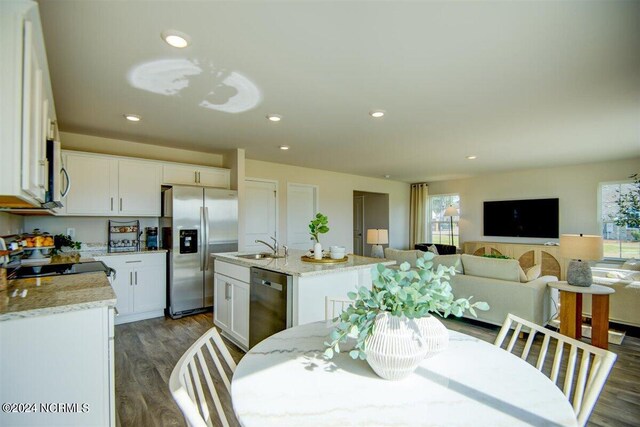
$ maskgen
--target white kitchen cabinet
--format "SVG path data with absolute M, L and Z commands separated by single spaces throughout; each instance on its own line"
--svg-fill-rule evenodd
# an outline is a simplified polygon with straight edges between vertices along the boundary
M 39 207 L 44 200 L 47 185 L 46 140 L 50 127 L 49 122 L 55 123 L 55 111 L 44 42 L 37 3 L 28 1 L 15 2 L 1 1 L 0 26 L 0 83 L 0 111 L 0 139 L 2 143 L 2 156 L 0 156 L 0 198 L 3 207 Z
M 121 255 L 112 255 L 93 258 L 116 270 L 116 278 L 111 282 L 117 298 L 117 307 L 119 314 L 116 319 L 116 324 L 120 324 L 140 320 L 163 316 L 166 305 L 166 253 L 162 252 L 155 253 L 141 253 Z
M 163 167 L 163 174 L 162 183 L 168 185 L 191 185 L 211 187 L 224 188 L 228 189 L 230 185 L 230 172 L 228 169 L 216 168 L 194 165 L 189 165 L 165 164 Z
M 97 154 L 69 151 L 63 151 L 64 163 L 71 180 L 71 184 L 69 192 L 63 203 L 66 209 L 65 215 L 104 216 L 160 216 L 161 201 L 160 174 L 161 166 L 154 162 L 121 158 Z
M 13 426 L 115 426 L 115 417 L 113 341 L 114 333 L 113 323 L 114 309 L 105 306 L 39 316 L 22 318 L 0 322 L 0 361 L 0 401 L 7 403 L 36 404 L 36 410 L 31 412 L 0 412 L 0 425 Z M 70 405 L 69 410 L 61 411 L 56 404 Z
M 161 204 L 160 169 L 160 165 L 151 162 L 128 160 L 118 160 L 118 193 L 119 197 L 118 212 L 120 215 L 131 216 L 160 216 Z
M 107 157 L 88 155 L 80 153 L 65 152 L 63 156 L 64 162 L 71 181 L 69 193 L 63 202 L 65 206 L 67 215 L 101 215 L 105 216 L 118 215 L 118 164 L 117 160 Z
M 214 289 L 214 324 L 222 330 L 223 334 L 238 344 L 241 348 L 248 349 L 249 341 L 249 319 L 250 297 L 250 284 L 237 279 L 243 277 L 249 278 L 249 268 L 222 262 L 215 260 Z M 223 273 L 233 272 L 235 277 L 229 277 Z

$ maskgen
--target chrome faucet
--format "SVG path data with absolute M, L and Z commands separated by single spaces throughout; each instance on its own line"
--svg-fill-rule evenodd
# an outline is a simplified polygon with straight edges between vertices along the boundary
M 277 256 L 278 254 L 279 249 L 279 245 L 277 241 L 274 237 L 270 237 L 270 239 L 272 239 L 274 243 L 273 245 L 270 244 L 262 240 L 255 240 L 255 243 L 261 243 L 265 245 L 270 248 L 273 252 L 273 254 Z

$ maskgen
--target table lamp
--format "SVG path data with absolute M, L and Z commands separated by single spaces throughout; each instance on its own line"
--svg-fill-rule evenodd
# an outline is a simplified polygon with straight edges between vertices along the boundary
M 388 244 L 388 229 L 367 229 L 367 244 L 372 244 L 371 256 L 377 258 L 384 258 L 383 244 Z
M 570 258 L 571 260 L 568 266 L 567 273 L 567 281 L 568 285 L 587 287 L 592 285 L 592 274 L 590 266 L 586 261 L 603 259 L 603 240 L 601 236 L 592 235 L 574 234 L 564 234 L 560 236 L 560 256 L 564 258 Z
M 457 209 L 451 205 L 445 209 L 444 216 L 446 217 L 450 217 L 450 243 L 452 246 L 454 245 L 453 240 L 453 217 L 459 215 L 459 213 Z

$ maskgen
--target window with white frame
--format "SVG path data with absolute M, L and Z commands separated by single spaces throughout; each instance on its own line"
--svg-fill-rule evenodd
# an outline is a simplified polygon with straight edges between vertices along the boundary
M 630 194 L 637 191 L 637 184 L 629 181 L 622 181 L 620 182 L 613 182 L 601 183 L 599 187 L 599 204 L 601 231 L 604 242 L 604 258 L 628 259 L 629 258 L 640 258 L 640 228 L 616 225 L 616 221 L 621 218 L 621 214 L 617 200 L 618 201 L 621 195 Z
M 443 195 L 435 195 L 429 196 L 427 219 L 427 223 L 428 241 L 432 243 L 452 244 L 459 247 L 459 227 L 458 225 L 459 215 L 451 216 L 446 216 L 446 209 L 453 206 L 459 214 L 460 199 L 459 194 L 445 194 Z

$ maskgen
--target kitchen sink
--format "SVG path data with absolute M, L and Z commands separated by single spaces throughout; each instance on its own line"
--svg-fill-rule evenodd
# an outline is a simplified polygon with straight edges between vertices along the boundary
M 237 255 L 238 258 L 251 259 L 255 260 L 270 259 L 283 258 L 285 257 L 279 255 L 275 255 L 271 253 L 256 253 L 254 254 Z

